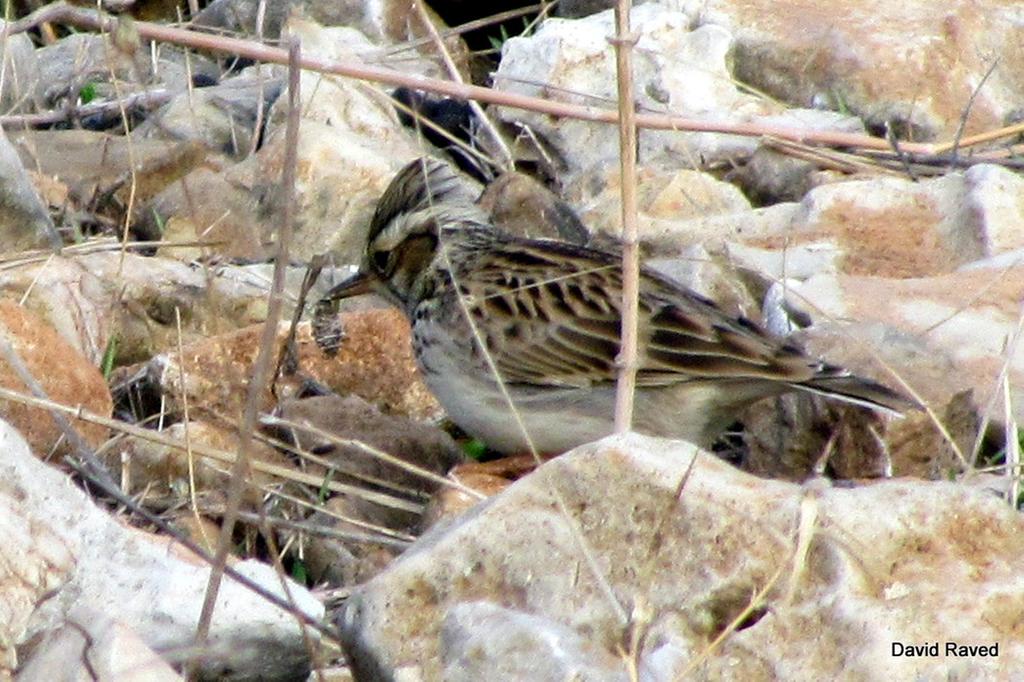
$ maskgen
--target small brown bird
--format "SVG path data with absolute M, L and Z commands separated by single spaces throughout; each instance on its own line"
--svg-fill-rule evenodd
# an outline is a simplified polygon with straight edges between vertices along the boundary
M 404 311 L 411 324 L 415 355 L 426 382 L 456 424 L 498 451 L 558 453 L 611 433 L 621 318 L 622 284 L 619 255 L 561 242 L 516 238 L 495 229 L 466 194 L 459 178 L 444 163 L 426 157 L 410 163 L 396 176 L 380 200 L 371 223 L 365 255 L 358 273 L 332 290 L 326 300 L 375 291 Z M 640 286 L 639 348 L 634 428 L 638 432 L 710 445 L 746 405 L 765 397 L 797 389 L 896 414 L 915 403 L 881 385 L 804 354 L 796 345 L 773 335 L 747 319 L 729 317 L 711 301 L 651 271 L 642 270 Z

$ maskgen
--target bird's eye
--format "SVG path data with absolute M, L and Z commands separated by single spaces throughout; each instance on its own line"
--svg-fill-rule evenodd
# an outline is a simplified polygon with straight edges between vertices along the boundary
M 370 257 L 373 267 L 380 272 L 386 271 L 390 258 L 390 252 L 385 250 L 378 250 L 371 253 Z

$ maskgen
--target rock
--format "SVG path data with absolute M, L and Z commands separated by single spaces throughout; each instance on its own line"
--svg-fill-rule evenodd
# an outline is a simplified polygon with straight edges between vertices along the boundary
M 757 316 L 761 301 L 753 298 L 746 282 L 737 275 L 736 269 L 732 263 L 712 255 L 701 246 L 695 245 L 681 251 L 672 258 L 649 258 L 643 261 L 646 267 L 716 302 L 722 310 L 733 316 Z
M 47 679 L 90 679 L 93 674 L 97 680 L 122 680 L 126 682 L 172 682 L 184 679 L 143 641 L 129 624 L 103 613 L 82 609 L 82 613 L 72 614 L 69 624 L 48 632 L 33 649 L 28 659 L 18 670 L 17 680 Z
M 344 441 L 353 441 L 372 447 L 437 476 L 444 476 L 454 466 L 464 461 L 463 455 L 449 435 L 435 427 L 403 416 L 385 414 L 373 405 L 355 395 L 345 397 L 331 395 L 285 400 L 276 409 L 276 417 L 292 422 L 297 426 L 281 425 L 288 435 L 287 440 L 303 450 L 315 453 L 333 466 L 335 479 L 355 481 L 377 479 L 405 488 L 412 492 L 429 493 L 437 489 L 437 482 L 383 461 L 369 454 L 363 447 L 342 445 L 315 432 L 304 431 L 302 427 L 310 427 Z M 323 470 L 323 466 L 312 466 L 312 471 Z
M 431 501 L 424 515 L 423 528 L 431 529 L 440 524 L 448 524 L 480 502 L 480 495 L 490 497 L 504 490 L 516 480 L 534 471 L 538 465 L 538 461 L 531 455 L 516 455 L 483 462 L 470 461 L 452 468 L 448 475 L 449 479 L 465 487 L 442 487 Z M 466 487 L 479 494 L 474 496 L 465 491 Z M 539 455 L 542 462 L 552 458 Z
M 921 412 L 911 413 L 904 419 L 891 424 L 885 439 L 890 449 L 893 473 L 898 476 L 910 476 L 935 480 L 950 480 L 965 471 L 964 459 L 984 466 L 984 461 L 975 458 L 974 449 L 982 424 L 983 408 L 977 404 L 972 390 L 967 389 L 953 396 L 941 411 L 936 410 L 936 414 L 946 433 L 941 433 L 928 414 Z M 996 477 L 1005 485 L 1013 476 L 999 471 L 998 467 L 990 474 L 973 471 L 965 478 L 968 485 L 979 479 Z M 989 447 L 989 452 L 1005 448 L 1005 439 L 999 447 Z M 1009 497 L 1009 491 L 1002 487 L 997 493 Z M 984 437 L 977 443 L 982 447 L 989 445 Z
M 266 110 L 277 98 L 283 89 L 284 81 L 279 68 L 277 74 L 258 72 L 254 75 L 231 78 L 211 87 L 197 88 L 180 93 L 135 129 L 134 136 L 151 137 L 176 140 L 197 140 L 209 148 L 236 159 L 245 158 L 254 148 L 254 141 L 263 131 L 254 127 L 266 121 Z
M 1024 230 L 1020 229 L 1024 217 L 1024 180 L 1020 175 L 1000 166 L 988 165 L 976 165 L 964 172 L 962 177 L 966 203 L 963 215 L 967 222 L 966 229 L 974 231 L 982 245 L 983 257 L 990 257 L 1024 248 Z
M 35 51 L 39 79 L 31 83 L 35 90 L 33 99 L 39 106 L 54 109 L 76 103 L 87 84 L 93 91 L 95 100 L 112 100 L 144 90 L 163 86 L 184 91 L 195 77 L 216 78 L 219 72 L 215 63 L 195 51 L 186 52 L 165 43 L 151 54 L 150 44 L 143 42 L 132 28 L 123 22 L 112 34 L 73 33 Z
M 387 95 L 375 86 L 345 78 L 304 71 L 302 77 L 303 109 L 299 136 L 295 233 L 291 254 L 299 260 L 330 251 L 341 263 L 358 263 L 365 245 L 368 224 L 379 197 L 397 170 L 423 152 L 399 122 Z M 345 27 L 325 28 L 297 19 L 289 23 L 289 30 L 302 40 L 304 57 L 360 62 L 377 50 L 359 31 Z M 266 142 L 254 160 L 254 185 L 269 197 L 271 211 L 278 210 L 280 180 L 285 156 L 285 127 L 288 97 L 284 95 L 273 105 L 267 125 Z M 262 235 L 264 240 L 276 239 L 276 222 L 271 233 Z M 417 64 L 410 64 L 404 72 L 418 72 Z
M 648 110 L 667 111 L 687 117 L 742 121 L 771 112 L 772 106 L 755 97 L 742 93 L 734 86 L 726 61 L 733 44 L 730 32 L 720 27 L 708 25 L 692 30 L 688 16 L 650 3 L 631 10 L 632 28 L 640 37 L 634 52 L 634 76 L 638 107 Z M 614 51 L 607 38 L 614 33 L 611 11 L 578 20 L 548 19 L 530 37 L 513 37 L 505 42 L 495 82 L 499 90 L 591 106 L 597 98 L 611 109 L 616 98 Z M 502 120 L 522 122 L 549 141 L 566 161 L 570 179 L 583 171 L 618 162 L 618 137 L 611 126 L 502 108 L 497 111 Z M 639 156 L 647 164 L 668 163 L 679 166 L 679 159 L 710 162 L 752 152 L 757 143 L 750 138 L 714 134 L 673 131 L 644 131 L 639 138 Z
M 839 272 L 841 259 L 844 254 L 840 246 L 826 236 L 820 241 L 810 241 L 793 244 L 786 244 L 783 249 L 760 248 L 737 242 L 728 242 L 723 246 L 728 260 L 737 266 L 757 272 L 774 282 L 781 282 L 787 279 L 804 280 L 816 274 L 826 274 Z
M 18 665 L 17 646 L 25 640 L 36 605 L 69 581 L 74 568 L 75 557 L 63 543 L 59 530 L 44 524 L 33 526 L 32 519 L 24 513 L 25 506 L 12 482 L 3 477 L 0 481 L 0 524 L 5 542 L 4 555 L 6 559 L 0 571 L 4 609 L 0 613 L 0 676 L 8 677 Z M 0 428 L 1 433 L 20 443 L 22 457 L 31 458 L 32 454 L 16 432 L 4 423 Z M 17 453 L 6 453 L 1 467 L 9 466 L 8 461 L 17 458 Z
M 109 78 L 136 84 L 148 81 L 152 74 L 147 57 L 139 52 L 137 44 L 134 50 L 124 50 L 114 46 L 108 36 L 83 32 L 70 34 L 52 44 L 36 49 L 39 76 L 35 84 L 35 101 L 47 107 L 55 107 L 69 96 L 77 100 L 81 88 L 91 82 L 101 96 L 114 95 L 113 89 L 109 87 Z
M 254 159 L 249 159 L 225 169 L 199 167 L 155 195 L 135 226 L 136 232 L 147 239 L 193 245 L 188 247 L 163 247 L 158 251 L 162 256 L 188 261 L 206 258 L 214 254 L 228 258 L 247 260 L 265 260 L 273 254 L 273 236 L 279 227 L 280 214 L 274 206 L 273 198 L 265 187 L 257 184 Z
M 39 196 L 35 191 L 14 147 L 5 134 L 0 133 L 0 245 L 6 253 L 42 247 L 58 249 L 62 242 Z
M 555 16 L 567 18 L 581 18 L 602 11 L 614 8 L 614 0 L 561 0 L 555 10 Z
M 298 147 L 297 207 L 294 239 L 291 252 L 295 259 L 307 260 L 315 255 L 330 252 L 341 263 L 358 263 L 365 247 L 368 226 L 378 199 L 402 163 L 417 157 L 413 149 L 393 132 L 363 130 L 358 134 L 331 125 L 304 118 Z M 278 210 L 280 196 L 273 188 L 279 186 L 285 150 L 283 128 L 270 137 L 256 158 L 257 185 L 269 193 L 271 210 Z M 268 242 L 275 239 L 279 225 L 274 224 L 270 233 L 261 237 Z M 365 95 L 354 99 L 353 105 L 365 103 Z
M 0 93 L 0 105 L 6 113 L 28 113 L 36 104 L 33 98 L 35 85 L 39 82 L 39 70 L 36 51 L 27 33 L 9 34 L 6 21 L 1 25 L 7 36 L 7 40 L 4 50 L 4 60 L 5 76 Z
M 918 182 L 890 177 L 825 185 L 812 190 L 802 202 L 800 213 L 787 232 L 752 244 L 780 248 L 785 245 L 833 240 L 844 253 L 839 266 L 846 274 L 884 276 L 902 278 L 943 274 L 971 261 L 1024 245 L 1024 233 L 1017 227 L 1024 218 L 1024 206 L 1018 197 L 1024 189 L 1024 180 L 1007 170 L 978 165 L 965 173 L 953 173 L 939 178 Z
M 37 461 L 16 431 L 0 423 L 0 448 L 6 454 L 0 461 L 0 524 L 13 532 L 5 532 L 5 561 L 0 569 L 0 601 L 14 607 L 0 618 L 0 639 L 6 672 L 10 671 L 14 648 L 74 623 L 96 643 L 109 641 L 111 621 L 89 614 L 108 614 L 115 603 L 118 622 L 130 624 L 131 631 L 153 650 L 169 655 L 191 646 L 209 575 L 209 568 L 168 539 L 159 539 L 121 524 L 93 504 L 82 491 L 59 472 Z M 211 655 L 197 660 L 200 676 L 218 678 L 230 669 L 239 678 L 279 679 L 308 673 L 310 665 L 307 642 L 317 640 L 316 632 L 301 633 L 294 617 L 256 597 L 227 577 L 221 586 L 211 632 Z M 267 566 L 249 560 L 234 567 L 274 593 L 283 596 L 280 576 Z M 288 597 L 299 609 L 316 619 L 322 617 L 323 607 L 304 588 L 289 582 Z
M 276 38 L 294 31 L 298 17 L 329 27 L 343 27 L 357 30 L 374 41 L 387 44 L 397 43 L 402 47 L 410 48 L 405 44 L 428 35 L 417 13 L 404 0 L 387 0 L 370 4 L 358 2 L 336 2 L 332 0 L 288 0 L 276 2 L 263 8 L 255 0 L 214 0 L 195 17 L 194 24 L 222 29 L 232 32 Z M 457 35 L 444 39 L 445 46 L 465 74 L 464 65 L 468 58 L 466 45 Z M 415 50 L 427 58 L 434 58 L 435 50 L 431 41 Z M 439 62 L 428 75 L 436 77 L 447 76 Z M 439 30 L 445 28 L 429 6 L 427 11 Z M 408 63 L 408 50 L 401 50 L 402 70 Z M 262 12 L 263 24 L 258 28 L 255 21 Z M 303 48 L 308 44 L 307 36 L 303 37 Z
M 67 257 L 38 258 L 0 272 L 0 290 L 10 297 L 27 295 L 26 306 L 44 317 L 68 343 L 74 346 L 94 364 L 99 365 L 113 338 L 117 366 L 150 359 L 154 354 L 171 349 L 176 353 L 180 335 L 174 309 L 178 309 L 181 322 L 180 337 L 183 344 L 250 325 L 266 319 L 268 294 L 272 277 L 272 264 L 256 264 L 249 266 L 226 264 L 195 267 L 170 258 L 142 256 L 131 252 L 122 255 L 120 245 L 112 243 L 104 251 L 99 244 L 92 244 L 91 253 L 77 254 L 66 248 Z M 290 315 L 307 268 L 299 266 L 287 270 L 284 303 L 286 315 Z M 315 286 L 310 295 L 313 300 L 326 291 L 326 282 Z
M 125 206 L 147 207 L 151 198 L 196 168 L 206 164 L 217 167 L 217 162 L 204 146 L 196 142 L 171 142 L 160 140 L 133 139 L 108 133 L 83 130 L 30 130 L 13 134 L 11 138 L 25 166 L 43 175 L 59 178 L 67 187 L 73 206 L 115 211 L 115 223 L 121 223 Z M 61 149 L 60 155 L 52 153 L 53 149 Z M 117 206 L 111 209 L 111 198 Z M 132 185 L 134 163 L 134 194 Z M 159 233 L 151 237 L 159 240 Z
M 558 239 L 582 245 L 587 243 L 590 237 L 589 231 L 571 206 L 552 191 L 533 178 L 523 173 L 512 171 L 502 175 L 488 185 L 479 199 L 479 205 L 488 215 L 492 224 L 500 229 L 520 237 L 535 239 Z
M 116 298 L 118 291 L 91 272 L 80 259 L 58 256 L 51 256 L 41 261 L 29 262 L 22 266 L 9 268 L 0 273 L 0 288 L 7 297 L 23 299 L 25 307 L 48 322 L 65 342 L 70 345 L 92 365 L 100 366 L 109 342 L 118 331 Z
M 941 5 L 925 0 L 883 4 L 853 2 L 834 7 L 821 5 L 811 8 L 804 2 L 714 0 L 683 3 L 686 13 L 700 23 L 724 27 L 735 34 L 735 79 L 794 105 L 849 109 L 879 131 L 890 121 L 902 139 L 929 140 L 938 137 L 952 139 L 967 109 L 967 135 L 1005 125 L 1003 121 L 1024 95 L 1021 83 L 1009 76 L 1024 69 L 1024 55 L 1014 49 L 1021 36 L 1015 5 L 999 0 L 971 1 L 961 0 Z M 985 50 L 978 50 L 971 36 L 986 35 Z M 979 86 L 996 59 L 999 67 Z M 914 25 L 913 35 L 908 35 L 904 27 Z
M 386 309 L 343 314 L 340 320 L 345 336 L 338 354 L 331 356 L 321 350 L 313 340 L 308 322 L 299 325 L 297 340 L 301 375 L 283 378 L 278 385 L 278 396 L 294 395 L 303 378 L 311 378 L 342 395 L 355 394 L 387 411 L 420 419 L 432 419 L 442 414 L 441 409 L 420 378 L 413 359 L 408 324 L 398 310 Z M 241 415 L 252 365 L 256 358 L 262 326 L 256 325 L 245 329 L 216 336 L 191 344 L 182 351 L 185 361 L 185 389 L 190 404 L 234 419 Z M 153 383 L 168 400 L 168 409 L 177 410 L 181 407 L 181 370 L 177 350 L 154 357 L 145 367 Z M 261 410 L 268 411 L 278 402 L 268 391 L 261 399 Z M 278 336 L 278 344 L 284 340 L 289 325 L 282 322 Z M 127 374 L 136 374 L 139 368 L 133 368 Z
M 284 24 L 294 7 L 310 4 L 297 0 L 289 0 L 274 3 L 264 8 L 262 16 L 262 23 L 257 27 L 257 18 L 260 14 L 258 3 L 247 0 L 214 0 L 201 10 L 193 19 L 194 25 L 216 29 L 225 29 L 229 31 L 252 35 L 259 35 L 274 39 L 279 38 Z
M 814 312 L 816 322 L 803 341 L 811 352 L 885 381 L 892 382 L 888 366 L 941 415 L 955 395 L 966 389 L 973 389 L 977 403 L 987 410 L 990 396 L 1002 394 L 996 380 L 1006 366 L 1012 409 L 1017 420 L 1024 418 L 1024 349 L 1018 343 L 1007 355 L 1006 339 L 1013 338 L 1019 319 L 1019 302 L 1024 296 L 1024 270 L 1019 266 L 1011 269 L 975 269 L 926 278 L 900 279 L 822 274 L 790 287 L 793 305 Z M 991 416 L 1001 419 L 1004 412 L 999 399 Z M 854 325 L 843 320 L 857 320 Z
M 440 532 L 426 535 L 380 576 L 353 592 L 338 620 L 355 674 L 443 679 L 463 665 L 487 678 L 501 671 L 586 671 L 587 679 L 630 679 L 629 670 L 641 670 L 653 680 L 681 679 L 694 674 L 705 678 L 792 679 L 945 677 L 969 669 L 972 679 L 1001 679 L 1024 664 L 1024 645 L 1016 635 L 1023 599 L 1020 587 L 1007 579 L 1024 569 L 1024 522 L 1019 514 L 991 495 L 948 482 L 889 481 L 855 488 L 806 487 L 753 478 L 686 444 L 627 435 L 584 446 L 549 463 Z M 893 656 L 893 643 L 998 644 L 998 656 L 975 655 L 970 658 Z M 502 635 L 487 637 L 469 632 L 471 623 L 492 623 Z M 554 491 L 564 500 L 570 519 L 560 512 Z M 592 559 L 580 553 L 584 542 Z
M 726 180 L 736 183 L 755 205 L 769 205 L 785 201 L 800 201 L 808 191 L 822 182 L 818 164 L 777 150 L 777 146 L 771 141 L 762 141 L 761 146 L 739 167 L 725 175 Z M 761 123 L 810 131 L 818 130 L 859 134 L 866 134 L 863 122 L 855 117 L 834 112 L 804 109 L 790 109 L 774 117 L 765 117 Z
M 788 277 L 800 280 L 832 272 L 899 279 L 939 275 L 1024 248 L 1024 232 L 1018 228 L 1024 218 L 1024 180 L 1006 169 L 980 164 L 962 173 L 958 172 L 917 182 L 895 177 L 877 177 L 816 186 L 798 204 L 784 203 L 751 211 L 738 210 L 677 220 L 654 220 L 644 228 L 659 255 L 667 255 L 691 244 L 700 243 L 714 256 L 723 255 L 736 265 L 760 272 L 776 282 Z M 1013 263 L 1013 255 L 989 265 Z
M 438 479 L 465 459 L 454 441 L 438 428 L 400 416 L 383 414 L 374 406 L 353 395 L 348 397 L 322 396 L 288 400 L 278 406 L 276 417 L 288 423 L 274 421 L 286 441 L 295 443 L 302 451 L 316 454 L 318 461 L 305 461 L 306 472 L 423 506 L 439 488 Z M 306 541 L 304 554 L 312 579 L 318 583 L 326 580 L 335 586 L 349 586 L 365 581 L 377 573 L 404 548 L 404 543 L 393 541 L 414 537 L 422 527 L 421 514 L 382 505 L 372 499 L 338 492 L 326 502 L 328 513 L 316 513 L 310 521 L 319 526 L 371 537 L 368 542 L 312 535 Z M 356 445 L 345 445 L 300 427 L 312 427 L 339 439 L 368 446 L 432 474 L 433 479 L 387 462 Z M 391 542 L 373 542 L 371 531 L 375 532 Z
M 740 417 L 744 447 L 738 463 L 743 470 L 760 476 L 800 482 L 821 475 L 840 480 L 887 478 L 894 474 L 905 475 L 905 470 L 895 471 L 893 464 L 895 445 L 891 445 L 890 429 L 899 428 L 900 419 L 803 393 L 792 393 L 756 403 L 744 411 Z M 929 452 L 908 442 L 903 450 L 907 456 L 934 456 L 936 452 Z M 919 435 L 937 433 L 933 423 L 924 421 Z
M 471 682 L 475 680 L 490 679 L 549 681 L 574 680 L 626 682 L 629 678 L 625 671 L 615 671 L 622 659 L 557 621 L 501 607 L 485 601 L 456 604 L 445 616 L 441 632 L 445 658 L 442 679 L 451 682 Z
M 638 223 L 639 237 L 660 253 L 674 253 L 699 241 L 689 227 L 691 220 L 725 214 L 748 214 L 751 207 L 749 202 L 735 186 L 721 181 L 706 173 L 692 170 L 661 170 L 651 167 L 639 169 L 637 181 Z M 588 175 L 587 179 L 571 186 L 567 193 L 581 209 L 582 218 L 589 228 L 598 233 L 616 236 L 621 235 L 621 180 L 617 169 L 609 169 L 603 172 L 596 170 Z
M 112 410 L 112 400 L 105 381 L 98 369 L 65 341 L 45 321 L 6 298 L 0 298 L 0 321 L 5 329 L 5 336 L 31 375 L 38 382 L 50 400 L 65 406 L 80 407 L 103 417 L 110 417 Z M 64 441 L 63 433 L 45 409 L 5 400 L 0 403 L 0 417 L 22 432 L 34 451 L 47 458 L 54 450 L 63 456 L 68 446 Z M 71 419 L 71 423 L 90 447 L 97 448 L 108 438 L 108 429 L 100 425 Z M 0 386 L 27 394 L 32 394 L 5 359 L 0 364 Z

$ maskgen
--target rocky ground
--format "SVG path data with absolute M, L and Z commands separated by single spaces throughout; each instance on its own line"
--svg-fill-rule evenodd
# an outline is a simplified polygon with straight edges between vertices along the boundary
M 617 107 L 612 14 L 602 2 L 564 2 L 463 35 L 445 27 L 473 19 L 461 5 L 234 0 L 181 2 L 101 2 L 116 17 L 99 28 L 95 9 L 34 3 L 6 25 L 0 86 L 0 467 L 0 678 L 211 679 L 593 680 L 1006 678 L 1024 666 L 1019 420 L 1024 413 L 1024 179 L 1023 175 L 1024 17 L 1013 1 L 912 1 L 811 6 L 794 0 L 646 2 L 633 9 L 635 102 L 641 124 L 636 185 L 646 264 L 832 360 L 916 397 L 926 408 L 898 420 L 795 396 L 761 402 L 737 417 L 736 431 L 710 454 L 690 444 L 627 433 L 581 447 L 541 466 L 495 457 L 455 428 L 417 374 L 404 316 L 373 296 L 347 301 L 339 313 L 317 309 L 316 300 L 359 261 L 376 201 L 398 169 L 425 153 L 458 162 L 495 225 L 518 234 L 615 247 L 622 189 L 617 128 L 586 113 Z M 289 68 L 257 48 L 259 38 L 297 41 L 309 68 L 302 70 L 294 183 L 286 184 Z M 215 552 L 225 519 L 237 516 L 228 565 L 251 584 L 225 577 L 205 644 L 194 641 L 211 570 L 199 552 Z M 458 79 L 492 88 L 482 109 L 503 145 L 458 104 L 405 89 L 409 76 L 426 89 Z M 402 103 L 456 125 L 471 119 L 484 164 L 412 117 Z M 281 240 L 289 242 L 276 342 L 261 348 Z M 267 387 L 253 387 L 253 369 L 263 350 L 274 368 L 294 331 L 293 352 Z M 116 498 L 86 472 L 93 455 L 130 501 Z M 239 499 L 231 500 L 231 469 L 241 448 L 250 460 Z M 325 73 L 337 66 L 368 69 L 380 82 Z M 239 435 L 249 405 L 257 407 L 256 427 Z M 283 217 L 290 190 L 295 199 L 291 236 Z M 322 268 L 306 293 L 310 263 Z

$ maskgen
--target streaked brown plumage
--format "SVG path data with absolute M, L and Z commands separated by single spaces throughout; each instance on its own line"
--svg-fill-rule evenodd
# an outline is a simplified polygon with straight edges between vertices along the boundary
M 502 452 L 524 452 L 532 445 L 542 452 L 557 452 L 611 433 L 622 286 L 618 255 L 560 242 L 515 238 L 491 228 L 457 177 L 443 162 L 422 158 L 401 170 L 381 199 L 371 224 L 366 254 L 358 274 L 331 291 L 329 299 L 375 290 L 405 311 L 413 328 L 414 351 L 427 383 L 458 425 Z M 748 320 L 729 317 L 712 302 L 650 270 L 641 274 L 637 388 L 634 427 L 641 432 L 710 444 L 744 406 L 760 398 L 792 390 L 803 390 L 874 408 L 897 412 L 913 404 L 890 389 L 808 356 L 787 340 L 775 337 Z M 519 426 L 494 375 L 495 368 L 522 418 L 529 438 Z

